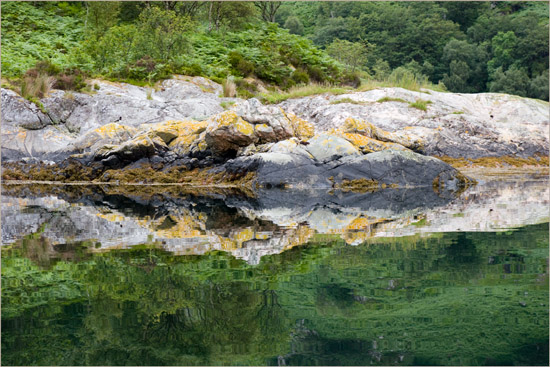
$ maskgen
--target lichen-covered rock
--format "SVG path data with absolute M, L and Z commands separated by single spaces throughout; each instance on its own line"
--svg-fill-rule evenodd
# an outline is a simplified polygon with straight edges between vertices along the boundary
M 341 136 L 351 143 L 356 147 L 364 154 L 366 154 L 389 149 L 396 150 L 409 150 L 402 145 L 395 143 L 389 142 L 385 142 L 378 140 L 359 134 L 345 133 Z
M 138 161 L 143 158 L 148 158 L 157 155 L 161 155 L 169 149 L 161 138 L 150 132 L 145 132 L 140 134 L 139 134 L 129 141 L 117 146 L 107 145 L 99 149 L 96 153 L 94 159 L 102 162 L 105 166 L 118 168 L 132 162 Z
M 150 130 L 153 134 L 163 140 L 165 144 L 169 145 L 174 152 L 180 155 L 184 155 L 188 152 L 191 145 L 198 136 L 202 132 L 206 129 L 207 123 L 204 121 L 195 121 L 191 120 L 183 121 L 176 121 L 171 120 L 163 122 L 149 125 L 145 128 Z
M 38 130 L 52 124 L 52 121 L 49 116 L 42 111 L 38 106 L 22 97 L 13 91 L 2 88 L 1 91 L 1 102 L 2 106 L 1 111 L 2 126 L 11 126 L 17 128 L 19 127 L 30 130 Z
M 343 124 L 338 130 L 344 133 L 355 134 L 359 134 L 365 136 L 369 138 L 374 138 L 377 136 L 376 132 L 377 128 L 373 125 L 363 120 L 350 117 L 345 119 Z
M 547 155 L 549 151 L 549 142 L 548 131 L 550 120 L 548 102 L 510 95 L 492 93 L 470 94 L 446 93 L 431 91 L 411 91 L 400 88 L 382 88 L 364 92 L 359 92 L 335 96 L 314 96 L 288 100 L 278 105 L 286 111 L 293 113 L 313 124 L 317 133 L 338 129 L 345 125 L 348 118 L 367 121 L 373 126 L 392 135 L 385 140 L 381 132 L 377 130 L 377 137 L 360 129 L 355 132 L 383 141 L 392 141 L 426 155 L 471 158 L 509 155 L 519 157 L 530 157 L 536 154 Z M 415 108 L 409 105 L 419 99 L 431 102 L 426 112 Z M 346 103 L 350 99 L 357 103 Z
M 285 115 L 288 119 L 292 127 L 294 132 L 294 136 L 301 139 L 308 139 L 314 136 L 314 126 L 305 120 L 298 117 L 294 114 L 290 113 L 285 113 Z
M 2 88 L 2 107 L 1 111 L 2 129 L 2 154 L 4 159 L 19 159 L 23 157 L 35 157 L 45 159 L 51 157 L 65 158 L 67 147 L 89 132 L 111 123 L 139 128 L 143 124 L 157 123 L 170 120 L 205 119 L 224 110 L 219 103 L 228 99 L 219 97 L 222 89 L 220 85 L 201 77 L 184 77 L 174 76 L 174 78 L 160 82 L 153 88 L 145 88 L 122 83 L 91 79 L 90 83 L 99 87 L 89 94 L 56 90 L 52 91 L 49 96 L 40 101 L 40 107 L 24 99 L 15 92 Z M 20 141 L 21 135 L 25 135 L 24 143 Z M 63 139 L 57 139 L 58 135 L 63 135 Z M 235 102 L 240 99 L 230 99 Z
M 358 148 L 345 139 L 334 135 L 325 134 L 321 134 L 309 140 L 308 144 L 305 149 L 313 156 L 315 160 L 322 162 L 338 159 L 347 156 L 356 156 L 361 154 Z
M 254 133 L 254 126 L 241 118 L 233 111 L 226 111 L 209 119 L 206 130 L 205 141 L 215 154 L 223 154 L 230 151 L 236 151 L 241 147 L 247 146 L 258 141 L 258 137 Z
M 119 145 L 131 139 L 137 134 L 138 130 L 135 128 L 115 123 L 110 123 L 89 132 L 84 135 L 71 144 L 70 148 L 78 153 L 84 153 L 93 152 L 105 145 Z
M 232 106 L 231 110 L 248 122 L 255 125 L 265 125 L 270 127 L 273 131 L 273 135 L 270 135 L 271 141 L 280 141 L 294 136 L 294 129 L 292 123 L 286 115 L 284 110 L 275 106 L 263 106 L 259 100 L 253 98 Z

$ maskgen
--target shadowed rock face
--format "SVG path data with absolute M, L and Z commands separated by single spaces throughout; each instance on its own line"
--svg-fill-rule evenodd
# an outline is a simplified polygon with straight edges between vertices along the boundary
M 85 241 L 95 242 L 98 250 L 125 247 L 145 243 L 154 244 L 179 254 L 200 254 L 214 250 L 230 251 L 236 256 L 257 264 L 263 255 L 277 253 L 308 242 L 314 234 L 328 234 L 340 237 L 350 244 L 359 244 L 373 237 L 402 236 L 434 232 L 508 230 L 515 227 L 548 221 L 549 190 L 548 177 L 524 177 L 489 179 L 469 188 L 457 197 L 441 197 L 430 188 L 388 189 L 366 193 L 360 193 L 321 189 L 297 190 L 261 189 L 256 198 L 249 198 L 230 192 L 219 192 L 203 196 L 191 193 L 177 192 L 170 194 L 165 187 L 158 187 L 156 192 L 149 192 L 153 187 L 143 187 L 141 191 L 122 190 L 117 186 L 41 186 L 4 185 L 2 200 L 2 244 L 19 243 L 23 237 L 34 233 L 33 238 L 44 238 L 54 251 L 56 245 Z
M 399 187 L 427 187 L 431 190 L 444 191 L 451 193 L 467 186 L 470 181 L 455 169 L 435 158 L 427 157 L 411 152 L 388 150 L 365 155 L 357 154 L 350 154 L 340 158 L 330 160 L 325 162 L 299 154 L 281 153 L 262 153 L 248 157 L 240 157 L 225 164 L 225 169 L 230 173 L 247 172 L 256 172 L 256 183 L 262 187 L 297 188 L 301 189 L 310 188 L 328 189 L 341 186 L 346 182 L 353 182 L 357 180 L 372 182 L 372 186 L 357 189 L 361 191 L 378 189 L 385 186 L 395 185 Z

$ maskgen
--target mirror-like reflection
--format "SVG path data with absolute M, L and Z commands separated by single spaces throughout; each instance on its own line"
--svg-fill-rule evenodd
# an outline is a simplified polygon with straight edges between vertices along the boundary
M 334 235 L 345 240 L 349 245 L 357 245 L 372 237 L 396 237 L 425 233 L 464 231 L 492 231 L 546 222 L 549 218 L 550 192 L 547 177 L 539 178 L 528 177 L 528 180 L 487 181 L 470 188 L 456 199 L 438 197 L 431 189 L 388 189 L 372 193 L 309 191 L 264 190 L 257 198 L 247 198 L 232 192 L 214 192 L 198 195 L 181 186 L 86 186 L 10 185 L 4 187 L 2 202 L 2 240 L 4 244 L 14 243 L 24 235 L 37 234 L 48 239 L 52 245 L 63 244 L 69 241 L 94 241 L 98 251 L 116 248 L 126 248 L 144 243 L 155 244 L 176 254 L 203 254 L 213 250 L 228 251 L 252 264 L 257 264 L 262 256 L 278 253 L 303 244 L 318 234 Z
M 548 179 L 531 178 L 519 180 L 488 180 L 470 189 L 457 199 L 425 200 L 427 193 L 395 190 L 369 194 L 268 192 L 252 200 L 231 192 L 213 192 L 200 196 L 184 190 L 107 187 L 81 187 L 5 186 L 2 194 L 2 364 L 11 365 L 546 365 L 548 360 Z

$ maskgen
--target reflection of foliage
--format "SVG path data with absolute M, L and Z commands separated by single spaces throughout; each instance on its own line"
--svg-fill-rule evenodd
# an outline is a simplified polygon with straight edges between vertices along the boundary
M 356 248 L 330 238 L 313 237 L 315 243 L 263 258 L 259 265 L 253 267 L 224 253 L 176 257 L 160 250 L 145 247 L 89 255 L 79 262 L 58 261 L 43 270 L 21 255 L 30 251 L 31 241 L 2 250 L 2 347 L 4 364 L 142 365 L 255 364 L 277 363 L 278 357 L 288 364 L 330 364 L 345 360 L 352 364 L 393 363 L 430 364 L 541 363 L 547 356 L 548 323 L 547 302 L 548 295 L 547 258 L 548 225 L 544 224 L 506 233 L 450 233 L 424 238 L 374 239 Z M 518 354 L 520 349 L 529 351 L 529 357 Z

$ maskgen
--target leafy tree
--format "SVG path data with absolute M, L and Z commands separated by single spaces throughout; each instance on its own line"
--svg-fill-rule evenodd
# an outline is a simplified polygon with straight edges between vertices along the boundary
M 330 18 L 323 22 L 323 25 L 317 28 L 314 37 L 314 41 L 318 44 L 323 46 L 329 44 L 337 39 L 351 41 L 353 42 L 359 40 L 359 34 L 356 30 L 359 26 L 358 20 L 354 18 L 348 19 L 340 17 L 336 18 Z
M 327 48 L 327 51 L 329 55 L 351 68 L 351 71 L 355 71 L 359 67 L 365 64 L 368 50 L 372 45 L 359 42 L 350 42 L 346 40 L 335 39 Z
M 489 2 L 471 2 L 449 1 L 439 2 L 437 4 L 446 10 L 445 18 L 454 22 L 460 25 L 460 31 L 466 32 L 468 28 L 474 24 L 480 15 L 486 13 L 490 10 L 490 6 Z
M 505 72 L 503 72 L 501 67 L 496 69 L 492 76 L 492 80 L 489 84 L 489 92 L 497 92 L 517 95 L 522 96 L 527 96 L 527 92 L 530 85 L 530 80 L 525 69 L 521 69 L 513 66 Z
M 505 33 L 500 32 L 495 36 L 491 39 L 492 51 L 493 58 L 487 62 L 489 74 L 492 74 L 498 68 L 506 69 L 515 62 L 514 58 L 514 54 L 515 48 L 518 42 L 518 39 L 513 31 L 509 31 Z
M 281 1 L 254 1 L 254 5 L 260 10 L 261 14 L 263 20 L 267 22 L 275 22 L 275 17 L 278 10 L 282 3 Z
M 138 42 L 141 54 L 148 54 L 155 59 L 164 60 L 168 60 L 178 54 L 185 52 L 188 47 L 187 37 L 184 33 L 191 29 L 192 24 L 188 17 L 178 16 L 173 10 L 162 10 L 156 7 L 152 7 L 144 10 L 140 15 L 139 20 L 139 30 L 140 36 Z
M 288 29 L 291 34 L 302 35 L 304 34 L 304 28 L 302 23 L 298 17 L 294 16 L 289 16 L 291 17 L 288 17 L 284 24 L 284 28 Z
M 532 79 L 531 80 L 529 85 L 528 94 L 529 97 L 536 98 L 548 101 L 549 99 L 549 72 L 547 69 L 546 71 Z
M 442 81 L 450 91 L 457 92 L 478 92 L 483 91 L 486 87 L 487 75 L 486 66 L 488 55 L 483 45 L 477 46 L 464 40 L 459 40 L 453 39 L 445 45 L 443 53 L 442 61 L 448 65 L 448 70 L 443 76 Z
M 455 92 L 467 92 L 469 88 L 468 87 L 468 80 L 470 77 L 472 72 L 469 66 L 465 61 L 459 60 L 452 60 L 450 64 L 450 70 L 449 74 L 445 74 L 442 80 L 448 90 Z
M 177 1 L 177 5 L 176 5 L 175 10 L 179 15 L 190 17 L 188 18 L 194 19 L 203 6 L 207 5 L 207 3 L 203 1 Z
M 242 26 L 249 19 L 255 15 L 255 8 L 253 3 L 245 2 L 213 1 L 208 4 L 208 12 L 209 30 L 215 28 L 218 32 L 222 26 L 231 29 L 236 29 Z
M 86 23 L 92 33 L 99 37 L 103 35 L 109 28 L 118 22 L 118 17 L 121 7 L 121 3 L 116 1 L 104 2 L 88 1 L 86 4 Z
M 377 59 L 376 62 L 372 68 L 374 75 L 375 79 L 381 81 L 386 80 L 386 79 L 389 75 L 391 71 L 391 69 L 389 65 L 385 60 L 381 59 Z

